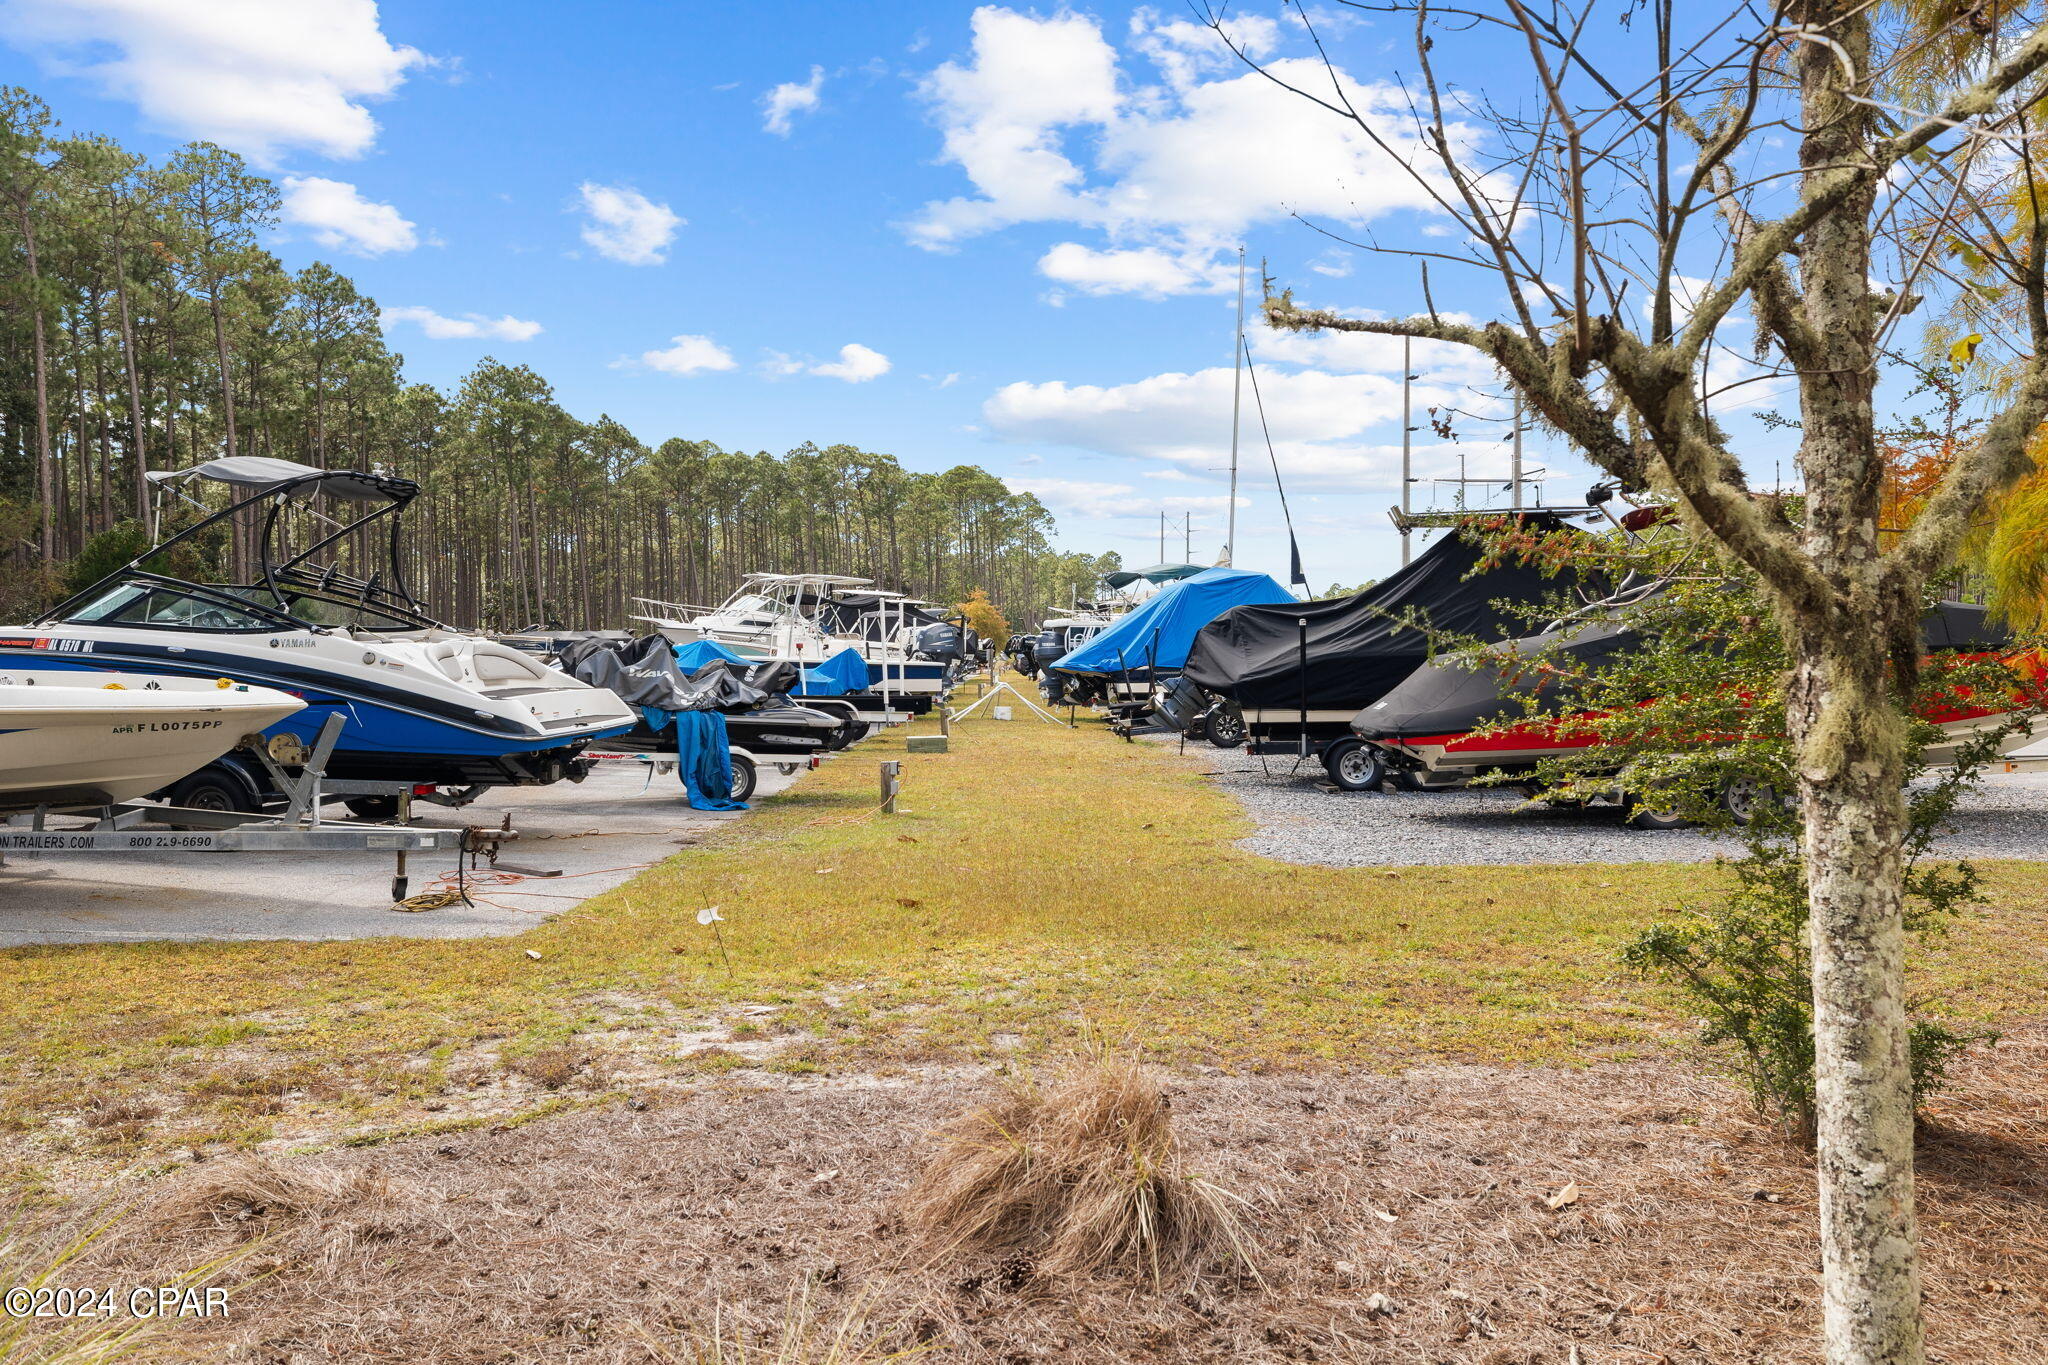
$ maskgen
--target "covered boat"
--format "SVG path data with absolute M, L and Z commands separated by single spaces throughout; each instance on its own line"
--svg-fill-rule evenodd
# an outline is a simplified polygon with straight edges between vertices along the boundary
M 1531 771 L 1543 758 L 1593 748 L 1599 736 L 1573 719 L 1589 715 L 1571 678 L 1599 673 L 1641 646 L 1642 637 L 1631 625 L 1629 608 L 1655 594 L 1655 585 L 1625 602 L 1604 604 L 1547 632 L 1492 646 L 1478 653 L 1428 662 L 1353 719 L 1352 730 L 1399 768 L 1445 777 Z M 1987 657 L 2011 650 L 2013 637 L 1979 605 L 1944 600 L 1922 619 L 1922 642 L 1930 656 Z M 1925 753 L 1936 764 L 1952 759 L 1960 745 L 2011 715 L 2013 699 L 1957 696 L 1922 714 L 1944 733 Z M 2000 747 L 2007 752 L 2034 742 L 2044 725 L 2037 719 L 2029 729 L 2007 737 Z M 1532 714 L 1532 718 L 1490 734 L 1476 732 L 1503 720 Z
M 1175 728 L 1204 734 L 1219 746 L 1285 744 L 1307 754 L 1337 742 L 1348 756 L 1351 719 L 1431 658 L 1432 633 L 1491 641 L 1526 633 L 1533 609 L 1557 595 L 1560 582 L 1536 565 L 1512 561 L 1488 564 L 1482 530 L 1470 526 L 1441 537 L 1407 566 L 1363 591 L 1340 599 L 1244 605 L 1222 613 L 1197 633 L 1175 692 L 1160 707 Z M 1337 754 L 1323 755 L 1340 787 L 1376 785 L 1379 774 L 1356 762 L 1344 768 Z M 1538 536 L 1573 530 L 1552 513 L 1522 513 L 1521 530 Z
M 1046 672 L 1067 681 L 1069 696 L 1076 700 L 1148 704 L 1157 680 L 1180 673 L 1198 632 L 1224 612 L 1238 606 L 1294 602 L 1292 595 L 1269 575 L 1219 566 L 1172 583 L 1053 662 Z

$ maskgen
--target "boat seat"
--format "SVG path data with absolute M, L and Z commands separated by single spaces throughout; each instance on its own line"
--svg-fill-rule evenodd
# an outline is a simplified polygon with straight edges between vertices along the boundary
M 554 672 L 527 654 L 493 642 L 468 639 L 450 639 L 433 642 L 425 646 L 425 655 L 438 669 L 453 680 L 486 692 L 511 687 L 534 690 L 537 684 L 559 686 L 560 680 Z

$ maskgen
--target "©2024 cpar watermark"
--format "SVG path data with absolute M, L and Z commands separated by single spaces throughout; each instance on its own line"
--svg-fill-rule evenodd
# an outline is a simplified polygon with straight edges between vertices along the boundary
M 228 1310 L 228 1291 L 221 1287 L 157 1286 L 112 1287 L 65 1287 L 41 1285 L 8 1287 L 0 1296 L 0 1316 L 9 1319 L 178 1319 L 226 1317 Z

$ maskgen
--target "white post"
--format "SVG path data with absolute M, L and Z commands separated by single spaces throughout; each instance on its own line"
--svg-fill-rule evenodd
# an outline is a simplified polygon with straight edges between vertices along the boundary
M 1523 407 L 1518 387 L 1514 399 L 1511 478 L 1512 506 L 1517 509 L 1523 508 Z

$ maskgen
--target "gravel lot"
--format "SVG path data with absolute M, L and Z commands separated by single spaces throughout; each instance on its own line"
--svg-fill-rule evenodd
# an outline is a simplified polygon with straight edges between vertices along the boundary
M 1512 790 L 1486 788 L 1427 793 L 1345 793 L 1333 788 L 1314 759 L 1298 767 L 1292 756 L 1253 756 L 1190 742 L 1181 761 L 1196 765 L 1242 803 L 1260 831 L 1240 844 L 1250 851 L 1284 861 L 1339 866 L 1658 862 L 1704 861 L 1742 852 L 1737 841 L 1696 831 L 1638 831 L 1623 826 L 1619 809 L 1611 806 L 1574 810 L 1530 807 Z M 1954 856 L 2048 860 L 2048 774 L 1997 774 L 1963 799 L 1952 833 L 1940 842 L 1940 851 Z M 1172 752 L 1178 740 L 1157 732 L 1144 738 Z

